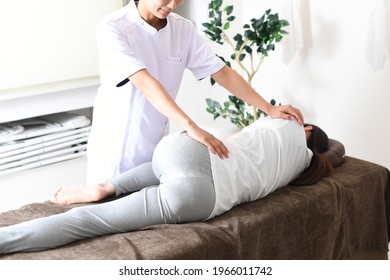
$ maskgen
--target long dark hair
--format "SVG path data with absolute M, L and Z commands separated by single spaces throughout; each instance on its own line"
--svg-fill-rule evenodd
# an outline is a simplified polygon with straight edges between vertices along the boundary
M 328 136 L 322 129 L 317 126 L 310 124 L 306 124 L 303 126 L 312 126 L 311 134 L 307 141 L 307 145 L 309 149 L 313 152 L 313 156 L 311 160 L 310 165 L 295 179 L 289 185 L 309 185 L 317 183 L 321 178 L 329 174 L 333 167 L 330 161 L 324 154 L 328 149 L 329 141 Z

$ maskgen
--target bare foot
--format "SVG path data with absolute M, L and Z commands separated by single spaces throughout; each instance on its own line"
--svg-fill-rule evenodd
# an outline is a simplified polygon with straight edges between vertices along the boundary
M 98 201 L 114 193 L 114 188 L 112 184 L 108 183 L 103 183 L 105 184 L 100 184 L 93 186 L 73 185 L 69 186 L 61 187 L 56 191 L 50 199 L 51 202 L 56 204 L 63 205 L 67 205 L 79 203 L 85 203 Z

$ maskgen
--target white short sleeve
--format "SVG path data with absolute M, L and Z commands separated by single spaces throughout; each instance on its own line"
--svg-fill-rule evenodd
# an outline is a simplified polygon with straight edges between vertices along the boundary
M 215 53 L 210 47 L 205 39 L 206 38 L 201 37 L 194 27 L 192 32 L 194 32 L 193 36 L 193 43 L 188 57 L 187 66 L 188 69 L 191 70 L 195 77 L 199 80 L 203 79 L 217 72 L 222 69 L 225 64 Z
M 100 74 L 103 83 L 112 85 L 116 85 L 138 71 L 146 68 L 143 62 L 136 57 L 131 44 L 126 38 L 126 34 L 115 25 L 111 24 L 110 22 L 102 21 L 98 26 L 96 30 L 96 35 L 99 49 L 100 63 Z

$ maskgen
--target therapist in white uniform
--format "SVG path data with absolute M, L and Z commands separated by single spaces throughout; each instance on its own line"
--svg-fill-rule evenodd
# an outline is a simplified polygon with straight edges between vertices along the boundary
M 129 4 L 104 18 L 99 24 L 96 31 L 99 52 L 101 85 L 97 95 L 94 107 L 93 123 L 88 146 L 88 184 L 108 180 L 145 162 L 151 161 L 153 152 L 159 140 L 168 133 L 168 120 L 171 120 L 186 130 L 189 136 L 208 147 L 211 152 L 222 158 L 228 157 L 228 149 L 220 140 L 198 126 L 174 101 L 181 82 L 184 70 L 189 69 L 198 80 L 211 76 L 231 93 L 255 106 L 274 118 L 295 119 L 303 125 L 303 118 L 299 110 L 290 105 L 280 106 L 273 106 L 266 101 L 239 75 L 233 70 L 225 65 L 206 44 L 190 21 L 172 12 L 177 7 L 185 0 L 131 0 Z

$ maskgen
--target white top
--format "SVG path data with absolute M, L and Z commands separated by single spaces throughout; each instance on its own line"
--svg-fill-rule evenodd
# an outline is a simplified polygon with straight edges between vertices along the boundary
M 90 183 L 108 179 L 140 164 L 151 160 L 153 151 L 157 143 L 168 131 L 168 120 L 151 105 L 140 91 L 130 82 L 118 89 L 117 84 L 141 69 L 147 69 L 165 88 L 174 99 L 177 95 L 185 68 L 189 69 L 197 79 L 202 79 L 220 70 L 225 64 L 220 60 L 199 35 L 191 22 L 174 13 L 170 14 L 167 19 L 167 25 L 162 30 L 157 30 L 142 19 L 133 0 L 128 5 L 109 15 L 101 21 L 96 31 L 98 43 L 100 62 L 101 85 L 95 103 L 92 129 L 88 149 L 89 156 L 88 179 Z
M 265 196 L 279 188 L 287 184 L 301 173 L 305 168 L 309 166 L 312 156 L 312 152 L 307 148 L 304 128 L 295 121 L 291 121 L 279 119 L 272 119 L 268 117 L 262 118 L 245 128 L 239 133 L 232 136 L 224 141 L 230 152 L 229 158 L 221 160 L 218 156 L 210 153 L 212 171 L 216 194 L 216 201 L 214 209 L 208 219 L 224 213 L 236 205 L 246 202 L 254 201 Z

